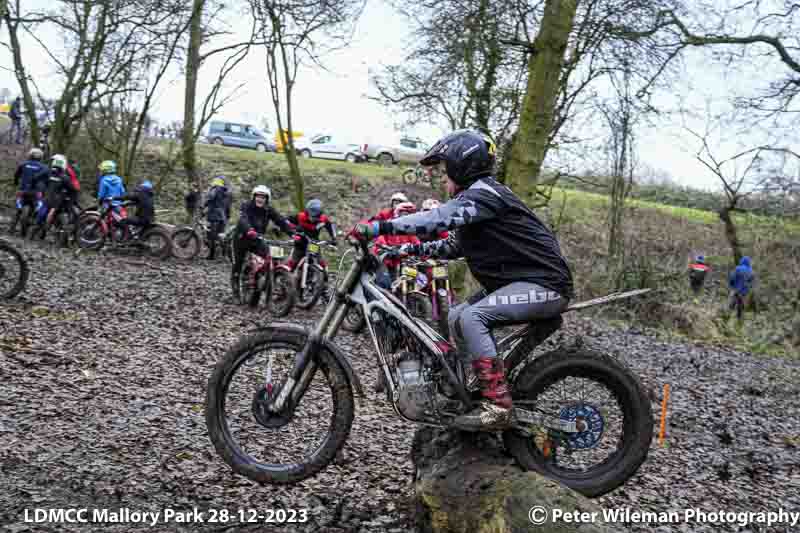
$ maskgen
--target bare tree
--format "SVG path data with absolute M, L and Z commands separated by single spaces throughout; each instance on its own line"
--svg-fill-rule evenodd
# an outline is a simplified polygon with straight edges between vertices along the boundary
M 634 129 L 639 116 L 631 86 L 631 69 L 629 64 L 624 66 L 620 77 L 612 76 L 612 81 L 616 95 L 615 103 L 601 107 L 610 131 L 608 153 L 610 158 L 609 213 L 608 258 L 613 259 L 624 254 L 623 221 L 626 201 L 632 189 L 635 166 L 635 140 Z
M 150 110 L 155 96 L 170 67 L 174 65 L 179 56 L 190 22 L 189 12 L 181 3 L 177 2 L 171 5 L 160 3 L 151 7 L 151 14 L 160 8 L 167 8 L 157 18 L 158 23 L 139 31 L 149 35 L 139 43 L 136 51 L 138 58 L 136 62 L 129 65 L 129 70 L 123 72 L 126 84 L 102 97 L 88 112 L 87 129 L 97 154 L 104 154 L 117 160 L 120 175 L 132 179 L 140 144 L 150 120 Z
M 189 183 L 199 187 L 195 144 L 203 129 L 211 118 L 223 107 L 235 97 L 245 83 L 238 83 L 230 91 L 224 92 L 226 80 L 247 56 L 251 48 L 255 44 L 256 24 L 252 26 L 249 37 L 245 39 L 203 50 L 203 46 L 222 37 L 230 37 L 233 32 L 221 27 L 222 23 L 218 20 L 227 6 L 214 0 L 192 0 L 188 47 L 186 52 L 183 129 L 181 133 L 183 166 Z M 201 69 L 212 57 L 223 57 L 211 88 L 202 99 L 198 116 L 197 93 L 198 78 Z
M 433 117 L 443 120 L 450 129 L 473 127 L 488 134 L 501 144 L 517 120 L 524 87 L 528 53 L 517 46 L 507 45 L 525 40 L 524 27 L 517 12 L 523 7 L 518 0 L 463 0 L 438 1 L 427 0 L 416 3 L 400 3 L 397 7 L 415 26 L 411 39 L 413 47 L 402 64 L 387 66 L 370 77 L 377 92 L 372 98 L 404 114 L 408 125 L 429 121 Z
M 321 66 L 320 60 L 323 54 L 349 42 L 354 25 L 363 8 L 363 0 L 250 0 L 253 16 L 256 21 L 259 34 L 265 46 L 267 75 L 271 98 L 275 112 L 278 132 L 288 131 L 285 153 L 294 185 L 293 198 L 295 206 L 299 211 L 304 205 L 304 185 L 297 159 L 293 136 L 292 95 L 298 72 L 302 64 Z

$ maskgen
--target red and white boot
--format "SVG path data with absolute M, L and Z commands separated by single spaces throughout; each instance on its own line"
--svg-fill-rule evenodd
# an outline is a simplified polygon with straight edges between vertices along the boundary
M 481 357 L 471 362 L 472 366 L 479 383 L 481 394 L 483 398 L 476 408 L 456 418 L 452 425 L 458 429 L 471 432 L 503 430 L 509 427 L 511 422 L 512 406 L 512 398 L 507 385 L 503 361 L 499 358 Z

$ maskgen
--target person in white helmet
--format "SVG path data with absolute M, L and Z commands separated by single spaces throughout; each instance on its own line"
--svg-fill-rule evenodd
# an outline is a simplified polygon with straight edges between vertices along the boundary
M 267 253 L 266 245 L 256 238 L 259 234 L 264 235 L 271 220 L 282 231 L 287 234 L 293 233 L 291 224 L 270 205 L 271 197 L 271 192 L 269 188 L 263 185 L 257 185 L 252 191 L 250 200 L 241 204 L 239 221 L 238 221 L 234 243 L 234 262 L 231 275 L 231 284 L 234 298 L 237 302 L 240 298 L 239 281 L 246 254 L 250 251 L 262 255 Z
M 374 216 L 369 219 L 369 221 L 391 220 L 395 215 L 395 208 L 400 204 L 409 202 L 408 197 L 403 193 L 398 191 L 391 196 L 390 203 L 390 207 L 382 209 Z

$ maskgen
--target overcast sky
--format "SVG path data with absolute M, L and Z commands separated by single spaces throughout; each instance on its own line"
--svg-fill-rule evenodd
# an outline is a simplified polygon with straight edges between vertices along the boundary
M 299 74 L 294 95 L 294 121 L 297 129 L 309 134 L 323 131 L 337 133 L 355 142 L 389 142 L 400 134 L 394 127 L 400 120 L 366 95 L 370 93 L 369 70 L 384 64 L 401 63 L 408 37 L 408 23 L 381 0 L 368 0 L 366 8 L 358 23 L 352 44 L 346 49 L 325 57 L 326 71 L 305 69 Z M 680 116 L 664 116 L 651 125 L 637 131 L 639 160 L 651 168 L 668 172 L 677 182 L 701 188 L 718 188 L 717 179 L 693 157 L 699 144 L 682 130 Z M 669 94 L 660 94 L 655 103 L 665 109 L 674 109 L 680 101 L 700 109 L 708 98 L 722 102 L 732 87 L 739 89 L 751 86 L 753 73 L 742 72 L 733 80 L 709 62 L 704 52 L 694 51 L 687 56 L 688 77 Z M 245 81 L 247 86 L 237 99 L 226 106 L 216 118 L 260 124 L 262 117 L 269 117 L 271 128 L 276 127 L 266 82 L 263 54 L 260 50 L 248 58 L 235 73 L 230 85 Z M 177 69 L 169 85 L 162 88 L 153 114 L 162 122 L 182 119 L 183 85 Z M 46 56 L 29 37 L 23 40 L 26 66 L 41 89 L 51 96 L 56 96 L 46 89 L 49 80 L 54 87 L 53 69 Z M 13 64 L 9 53 L 4 47 L 0 52 L 0 87 L 9 87 L 15 95 L 18 90 L 10 68 Z M 416 134 L 430 143 L 445 132 L 435 124 L 427 124 L 402 133 Z M 214 74 L 213 64 L 201 71 L 200 89 L 212 82 Z M 59 44 L 51 33 L 39 36 L 55 48 Z M 45 0 L 27 0 L 26 6 L 43 5 Z M 720 152 L 730 152 L 736 148 L 729 142 Z M 693 128 L 703 129 L 702 120 L 694 119 Z M 5 24 L 0 38 L 7 41 Z M 249 27 L 244 20 L 241 27 L 245 32 Z

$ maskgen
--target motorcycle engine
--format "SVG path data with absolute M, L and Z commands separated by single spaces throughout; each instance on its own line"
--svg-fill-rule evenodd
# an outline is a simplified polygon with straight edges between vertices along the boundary
M 422 357 L 410 352 L 401 352 L 396 358 L 395 375 L 398 385 L 398 394 L 397 407 L 408 419 L 419 420 L 428 418 L 435 412 L 434 403 L 436 395 L 435 384 L 426 379 Z

